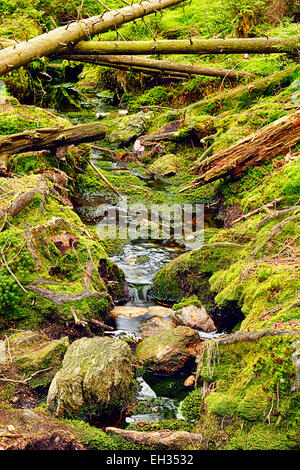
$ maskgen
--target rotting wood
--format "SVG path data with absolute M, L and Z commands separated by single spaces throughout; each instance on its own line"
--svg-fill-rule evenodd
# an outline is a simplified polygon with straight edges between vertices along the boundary
M 10 156 L 21 153 L 47 149 L 54 150 L 60 147 L 64 147 L 75 144 L 94 141 L 105 137 L 106 131 L 104 125 L 98 122 L 91 123 L 65 128 L 40 128 L 29 130 L 19 133 L 0 136 L 0 170 L 7 171 L 7 161 Z M 5 159 L 3 160 L 3 155 L 5 155 Z
M 295 147 L 300 141 L 300 110 L 285 116 L 262 128 L 228 147 L 217 152 L 210 157 L 191 168 L 190 173 L 201 175 L 187 187 L 183 188 L 180 192 L 184 192 L 188 189 L 195 189 L 210 182 L 229 175 L 235 178 L 246 172 L 249 168 L 285 154 Z

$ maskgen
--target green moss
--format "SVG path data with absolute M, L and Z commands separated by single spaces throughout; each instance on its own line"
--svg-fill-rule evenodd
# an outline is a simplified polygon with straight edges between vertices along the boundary
M 270 426 L 262 423 L 253 426 L 248 430 L 243 430 L 232 438 L 228 447 L 233 450 L 294 450 L 299 449 L 300 442 L 297 433 L 288 429 L 281 429 L 274 425 Z
M 196 295 L 193 295 L 189 297 L 185 299 L 185 298 L 181 300 L 178 304 L 174 304 L 172 308 L 176 311 L 188 306 L 193 305 L 198 306 L 196 307 L 201 307 L 202 305 L 201 301 L 200 301 Z
M 261 386 L 253 386 L 249 388 L 245 396 L 239 403 L 236 412 L 237 415 L 249 421 L 260 421 L 265 419 L 270 408 L 271 404 L 266 393 Z
M 179 419 L 164 419 L 152 424 L 145 424 L 142 429 L 145 432 L 164 430 L 167 429 L 173 431 L 180 431 L 178 430 L 190 432 L 193 430 L 193 424 L 187 422 Z M 131 424 L 125 429 L 132 430 L 141 430 L 141 429 L 138 424 L 139 423 L 133 423 L 135 424 Z
M 109 435 L 100 429 L 94 427 L 83 421 L 79 420 L 63 420 L 72 428 L 73 428 L 77 435 L 80 443 L 89 449 L 94 450 L 133 450 L 138 449 L 136 445 L 118 436 Z
M 219 271 L 210 278 L 211 290 L 217 293 L 215 301 L 218 306 L 224 308 L 232 301 L 237 302 L 246 318 L 241 325 L 241 329 L 248 330 L 271 326 L 278 321 L 287 321 L 299 318 L 299 308 L 295 305 L 294 309 L 289 308 L 295 301 L 300 286 L 297 273 L 298 269 L 293 266 L 284 265 L 272 266 L 264 262 L 254 263 L 249 262 L 246 264 L 241 262 L 235 264 L 226 271 Z
M 203 405 L 204 407 L 203 398 L 203 392 L 202 388 L 197 388 L 199 389 L 194 390 L 182 401 L 180 406 L 180 410 L 184 418 L 189 422 L 195 422 L 199 420 L 203 411 Z
M 4 135 L 17 133 L 25 130 L 43 127 L 54 127 L 58 126 L 69 127 L 70 125 L 69 121 L 64 118 L 57 116 L 50 112 L 41 108 L 22 105 L 15 107 L 10 107 L 6 110 L 2 110 L 0 114 L 0 134 Z
M 14 361 L 14 365 L 18 373 L 19 374 L 28 377 L 38 371 L 46 369 L 51 369 L 34 377 L 28 382 L 30 386 L 34 388 L 36 387 L 49 385 L 52 379 L 61 366 L 63 358 L 69 344 L 68 338 L 66 337 L 56 341 L 53 341 L 37 350 L 28 353 L 18 358 Z
M 181 300 L 187 293 L 196 295 L 207 308 L 212 303 L 212 297 L 209 292 L 209 279 L 213 273 L 225 266 L 229 266 L 239 255 L 240 247 L 224 243 L 217 245 L 212 244 L 205 245 L 201 248 L 181 255 L 172 261 L 155 276 L 153 286 L 151 289 L 150 294 L 155 298 L 162 301 L 177 302 Z
M 209 394 L 205 401 L 208 408 L 208 413 L 220 416 L 231 416 L 236 414 L 236 410 L 238 405 L 238 398 L 233 395 L 222 393 L 214 392 Z

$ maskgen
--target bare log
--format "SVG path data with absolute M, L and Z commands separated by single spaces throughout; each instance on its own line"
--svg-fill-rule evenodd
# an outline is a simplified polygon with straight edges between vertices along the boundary
M 50 55 L 60 51 L 69 45 L 73 46 L 78 42 L 87 38 L 90 38 L 97 34 L 107 31 L 112 28 L 116 28 L 123 24 L 152 13 L 177 4 L 184 0 L 151 0 L 127 6 L 117 10 L 110 11 L 99 16 L 92 17 L 82 20 L 73 22 L 65 26 L 60 27 L 29 40 L 7 48 L 0 51 L 0 75 L 6 73 L 23 66 L 38 58 Z
M 74 56 L 63 55 L 65 59 L 90 63 L 108 66 L 124 66 L 134 70 L 136 68 L 140 68 L 151 71 L 156 70 L 167 73 L 172 72 L 180 75 L 185 74 L 188 76 L 195 76 L 200 75 L 230 78 L 255 78 L 255 74 L 251 73 L 225 69 L 218 69 L 209 67 L 199 66 L 189 64 L 177 63 L 160 60 L 156 60 L 144 58 L 139 58 L 132 56 L 87 55 L 78 55 Z
M 144 445 L 152 447 L 154 449 L 169 449 L 167 450 L 177 449 L 181 450 L 187 448 L 207 448 L 207 443 L 204 437 L 200 434 L 183 431 L 175 431 L 167 430 L 144 432 L 127 430 L 111 427 L 107 427 L 105 432 L 113 433 L 139 445 Z
M 98 122 L 64 128 L 43 128 L 26 131 L 15 134 L 11 134 L 4 136 L 0 136 L 0 152 L 1 162 L 0 169 L 6 170 L 5 164 L 9 156 L 20 153 L 32 151 L 36 151 L 46 149 L 56 149 L 60 147 L 65 147 L 73 144 L 77 144 L 85 142 L 91 142 L 104 137 L 106 132 L 104 125 Z M 5 156 L 5 160 L 3 160 L 3 156 Z
M 258 165 L 265 161 L 284 155 L 293 149 L 300 141 L 300 109 L 277 120 L 226 148 L 217 152 L 211 157 L 196 165 L 190 170 L 194 174 L 201 174 L 191 185 L 181 190 L 181 192 L 191 188 L 196 188 L 215 180 L 230 174 L 233 177 L 238 177 L 254 165 Z

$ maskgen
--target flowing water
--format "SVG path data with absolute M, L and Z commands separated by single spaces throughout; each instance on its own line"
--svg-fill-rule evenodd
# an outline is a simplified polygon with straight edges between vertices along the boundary
M 129 242 L 125 244 L 121 253 L 111 256 L 111 260 L 115 262 L 124 272 L 131 299 L 123 306 L 143 309 L 144 313 L 137 317 L 119 316 L 115 319 L 115 331 L 105 333 L 116 337 L 130 337 L 136 340 L 141 339 L 140 325 L 151 317 L 148 308 L 156 305 L 149 297 L 149 291 L 154 277 L 157 272 L 185 250 L 165 240 L 146 240 L 141 239 Z M 142 422 L 150 423 L 158 421 L 164 418 L 172 418 L 177 416 L 179 403 L 187 394 L 190 389 L 184 386 L 184 382 L 190 372 L 186 370 L 176 374 L 176 377 L 159 377 L 150 373 L 143 377 L 136 377 L 140 385 L 140 390 L 136 398 L 137 402 L 132 411 L 128 411 L 126 416 L 122 415 L 122 421 L 126 420 L 127 423 Z M 78 197 L 76 203 L 76 209 L 78 213 L 85 222 L 95 225 L 102 219 L 106 207 L 117 207 L 104 196 L 97 194 L 90 194 L 83 197 Z M 109 159 L 105 155 L 105 160 L 113 163 L 113 171 L 123 168 L 123 164 Z M 221 333 L 200 334 L 203 339 L 212 338 Z M 99 153 L 94 152 L 94 163 L 99 162 Z M 130 222 L 132 222 L 132 215 L 128 214 L 122 214 Z M 152 191 L 158 189 L 155 184 L 149 183 Z M 161 396 L 160 389 L 163 389 L 166 396 Z M 110 418 L 107 420 L 111 423 Z M 103 423 L 99 425 L 103 427 Z M 159 189 L 162 189 L 160 184 Z

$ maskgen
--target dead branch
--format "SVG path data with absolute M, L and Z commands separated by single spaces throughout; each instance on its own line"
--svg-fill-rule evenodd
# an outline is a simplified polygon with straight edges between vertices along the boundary
M 282 202 L 284 198 L 282 197 L 280 198 L 278 198 L 273 201 L 258 208 L 250 212 L 245 215 L 241 216 L 240 218 L 236 219 L 232 222 L 232 225 L 236 223 L 244 220 L 262 211 L 273 207 Z
M 269 234 L 260 245 L 253 250 L 250 255 L 251 256 L 256 256 L 266 243 L 268 243 L 274 236 L 280 232 L 285 225 L 292 221 L 300 218 L 300 214 L 294 216 L 292 216 L 285 219 L 279 223 L 272 227 L 272 228 Z

